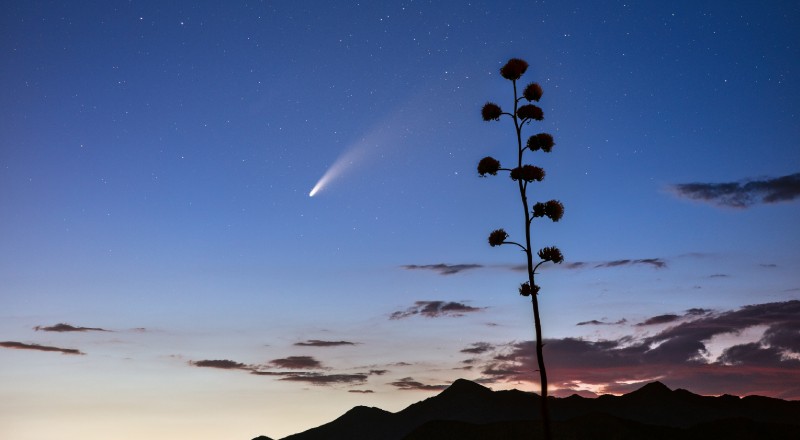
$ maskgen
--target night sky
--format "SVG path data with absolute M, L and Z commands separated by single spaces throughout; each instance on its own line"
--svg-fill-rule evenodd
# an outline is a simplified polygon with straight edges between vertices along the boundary
M 538 281 L 552 395 L 625 393 L 653 380 L 702 394 L 757 394 L 800 400 L 800 26 L 800 7 L 795 1 L 735 2 L 721 1 L 633 1 L 401 2 L 5 1 L 0 7 L 0 437 L 11 440 L 198 439 L 281 437 L 330 421 L 357 404 L 397 411 L 463 377 L 497 389 L 538 390 L 530 301 L 517 294 L 524 254 L 509 246 L 490 248 L 485 237 L 494 229 L 505 228 L 513 238 L 523 233 L 517 186 L 506 176 L 479 178 L 475 165 L 487 154 L 509 163 L 516 152 L 511 120 L 484 122 L 479 111 L 488 100 L 510 109 L 514 92 L 498 70 L 512 56 L 530 62 L 521 83 L 540 82 L 545 120 L 527 126 L 524 133 L 549 132 L 556 138 L 553 153 L 530 156 L 548 174 L 530 187 L 532 200 L 560 199 L 567 209 L 562 221 L 534 223 L 534 247 L 557 245 L 565 255 L 564 264 L 544 266 Z

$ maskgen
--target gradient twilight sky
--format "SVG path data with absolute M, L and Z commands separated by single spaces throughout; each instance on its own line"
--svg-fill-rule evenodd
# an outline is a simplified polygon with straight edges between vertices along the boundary
M 800 7 L 797 2 L 633 1 L 162 2 L 136 1 L 4 1 L 0 7 L 0 81 L 0 437 L 11 440 L 198 439 L 280 437 L 328 422 L 357 404 L 397 411 L 463 376 L 496 388 L 538 389 L 530 364 L 531 304 L 517 294 L 522 256 L 511 247 L 489 248 L 485 237 L 496 227 L 520 234 L 519 200 L 508 177 L 480 179 L 475 164 L 487 154 L 509 161 L 514 148 L 511 122 L 482 122 L 479 109 L 489 100 L 509 108 L 512 87 L 497 71 L 512 56 L 531 63 L 522 83 L 541 82 L 545 120 L 525 132 L 550 131 L 557 143 L 552 154 L 531 157 L 549 173 L 530 193 L 534 200 L 560 199 L 567 208 L 562 222 L 534 224 L 536 247 L 557 244 L 567 257 L 564 264 L 543 270 L 541 302 L 553 394 L 624 392 L 648 379 L 706 394 L 761 394 L 800 400 L 800 81 Z M 308 194 L 328 169 L 336 170 L 313 198 Z

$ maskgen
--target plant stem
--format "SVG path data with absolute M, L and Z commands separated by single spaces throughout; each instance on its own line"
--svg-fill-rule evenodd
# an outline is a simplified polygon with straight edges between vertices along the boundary
M 527 263 L 529 283 L 532 291 L 531 298 L 533 312 L 536 341 L 536 352 L 541 388 L 541 396 L 540 413 L 542 420 L 545 440 L 552 439 L 547 397 L 548 393 L 548 386 L 547 375 L 543 355 L 543 346 L 541 325 L 537 294 L 535 287 L 535 268 L 533 262 L 533 254 L 531 244 L 531 214 L 527 198 L 527 186 L 521 178 L 517 181 L 525 218 L 525 250 Z M 514 97 L 514 110 L 513 119 L 516 131 L 518 146 L 518 167 L 522 167 L 522 162 L 524 150 L 522 143 L 521 131 L 522 127 L 517 116 L 517 111 L 519 99 L 517 95 L 516 81 L 513 81 Z

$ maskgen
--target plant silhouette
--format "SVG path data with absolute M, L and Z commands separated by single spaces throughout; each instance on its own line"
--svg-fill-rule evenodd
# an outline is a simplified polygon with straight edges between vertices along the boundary
M 526 152 L 532 153 L 538 151 L 549 153 L 555 144 L 552 135 L 545 133 L 540 133 L 530 136 L 524 145 L 522 141 L 522 129 L 533 121 L 542 121 L 544 117 L 542 109 L 531 102 L 538 102 L 544 92 L 538 83 L 527 84 L 520 97 L 516 83 L 528 68 L 528 63 L 521 59 L 511 58 L 500 70 L 501 76 L 512 82 L 514 94 L 513 112 L 504 112 L 499 105 L 488 101 L 481 110 L 483 121 L 498 121 L 501 117 L 508 116 L 513 120 L 517 142 L 517 155 L 516 166 L 512 168 L 503 168 L 498 160 L 492 157 L 486 157 L 480 160 L 477 168 L 480 176 L 495 175 L 500 171 L 508 172 L 511 178 L 517 185 L 524 213 L 524 227 L 525 237 L 523 242 L 509 240 L 509 234 L 503 229 L 498 229 L 491 232 L 488 238 L 489 246 L 515 245 L 523 250 L 526 257 L 528 279 L 519 286 L 519 294 L 531 298 L 533 312 L 536 343 L 536 351 L 541 388 L 541 413 L 545 439 L 551 439 L 550 417 L 547 403 L 548 387 L 547 376 L 543 353 L 542 333 L 538 297 L 540 288 L 535 282 L 536 270 L 546 262 L 560 263 L 564 260 L 561 251 L 556 247 L 545 247 L 536 252 L 539 261 L 534 262 L 534 252 L 531 246 L 531 226 L 534 218 L 547 217 L 555 223 L 562 218 L 564 211 L 563 204 L 557 200 L 536 203 L 531 206 L 528 200 L 527 190 L 530 183 L 543 181 L 546 172 L 540 167 L 523 163 Z

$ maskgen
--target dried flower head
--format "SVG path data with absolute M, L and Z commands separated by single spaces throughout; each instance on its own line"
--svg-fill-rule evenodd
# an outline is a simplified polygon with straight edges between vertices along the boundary
M 481 159 L 479 163 L 477 168 L 478 172 L 481 177 L 485 177 L 487 173 L 495 176 L 500 168 L 500 162 L 492 157 L 486 157 Z
M 533 207 L 532 212 L 533 217 L 542 217 L 546 215 L 546 206 L 544 203 L 538 202 L 536 203 L 535 203 Z
M 539 101 L 543 95 L 543 91 L 541 87 L 538 83 L 531 83 L 525 88 L 523 92 L 523 96 L 529 101 Z
M 563 256 L 560 250 L 556 247 L 545 247 L 538 251 L 538 255 L 542 260 L 547 261 L 551 261 L 555 263 L 559 263 L 563 262 Z
M 489 245 L 493 247 L 497 246 L 502 245 L 507 238 L 508 238 L 508 234 L 502 229 L 498 229 L 491 232 L 488 238 Z
M 489 102 L 483 106 L 481 111 L 482 117 L 484 121 L 499 120 L 502 113 L 502 109 L 496 104 Z
M 516 80 L 520 78 L 526 71 L 528 67 L 528 63 L 523 60 L 515 58 L 511 58 L 500 70 L 500 74 L 505 78 L 509 80 Z
M 527 148 L 532 151 L 536 151 L 540 149 L 547 153 L 551 152 L 552 148 L 555 144 L 552 135 L 545 133 L 540 133 L 535 135 L 530 136 L 527 142 Z
M 523 296 L 530 296 L 531 294 L 538 295 L 539 289 L 540 291 L 540 286 L 534 284 L 532 289 L 531 287 L 529 283 L 530 282 L 525 282 L 520 285 L 519 290 L 519 294 Z
M 563 216 L 564 212 L 564 208 L 563 204 L 559 201 L 555 200 L 551 200 L 545 203 L 545 214 L 554 222 L 559 221 Z
M 532 104 L 525 104 L 527 105 L 520 106 L 517 110 L 517 116 L 521 119 L 532 119 L 540 121 L 544 119 L 543 110 L 537 106 Z
M 531 165 L 522 165 L 524 166 L 512 169 L 510 175 L 511 179 L 516 181 L 521 179 L 527 182 L 538 181 L 544 180 L 545 173 L 543 169 L 539 167 Z

